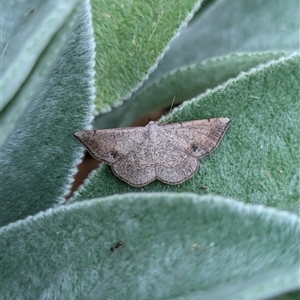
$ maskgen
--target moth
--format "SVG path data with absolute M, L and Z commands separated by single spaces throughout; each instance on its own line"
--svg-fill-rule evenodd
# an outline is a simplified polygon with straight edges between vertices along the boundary
M 145 127 L 133 127 L 98 130 L 91 130 L 76 132 L 74 135 L 86 148 L 93 157 L 98 160 L 103 161 L 110 165 L 115 175 L 132 186 L 139 187 L 146 185 L 155 180 L 159 180 L 167 184 L 174 185 L 180 184 L 192 177 L 198 171 L 200 164 L 199 160 L 216 149 L 223 137 L 230 123 L 230 119 L 226 118 L 214 118 L 208 119 L 160 125 L 151 120 Z

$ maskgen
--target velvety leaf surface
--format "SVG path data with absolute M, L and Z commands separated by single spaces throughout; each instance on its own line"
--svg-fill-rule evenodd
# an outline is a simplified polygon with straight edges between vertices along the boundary
M 12 222 L 50 207 L 64 199 L 64 195 L 68 193 L 72 179 L 72 175 L 76 172 L 75 168 L 82 154 L 80 151 L 81 147 L 73 137 L 73 133 L 90 123 L 92 119 L 94 92 L 94 43 L 88 1 L 81 8 L 81 13 L 68 43 L 51 73 L 41 93 L 37 95 L 32 105 L 18 125 L 18 129 L 3 148 L 1 160 L 1 225 Z
M 202 62 L 174 71 L 159 79 L 150 86 L 142 89 L 133 94 L 131 98 L 122 105 L 114 108 L 110 113 L 98 115 L 94 120 L 93 127 L 98 129 L 130 126 L 134 120 L 148 114 L 150 111 L 162 109 L 171 105 L 177 104 L 195 97 L 201 93 L 205 92 L 208 88 L 212 88 L 238 75 L 241 71 L 246 71 L 258 65 L 280 57 L 286 55 L 283 51 L 276 53 L 233 54 L 227 57 L 222 57 L 215 59 Z
M 174 191 L 178 192 L 191 191 L 199 194 L 208 193 L 223 195 L 251 203 L 257 203 L 289 210 L 299 213 L 299 166 L 298 162 L 299 150 L 299 103 L 300 81 L 300 58 L 297 54 L 290 57 L 277 60 L 242 74 L 235 79 L 192 100 L 186 102 L 165 119 L 174 122 L 221 117 L 229 117 L 232 122 L 219 147 L 212 155 L 203 159 L 198 174 L 188 181 L 178 186 L 171 186 L 158 182 L 154 182 L 141 188 L 133 188 L 114 176 L 108 166 L 103 166 L 93 174 L 75 198 L 75 200 L 81 200 L 119 193 L 121 194 L 134 191 Z M 208 188 L 204 192 L 201 188 L 202 184 Z
M 178 32 L 180 27 L 184 27 L 191 18 L 200 5 L 202 0 L 169 1 L 167 0 L 149 0 L 145 1 L 141 0 L 112 0 L 108 1 L 104 0 L 92 0 L 93 12 L 93 25 L 95 30 L 96 50 L 96 81 L 97 91 L 96 106 L 98 112 L 105 112 L 110 110 L 112 105 L 120 105 L 122 98 L 130 96 L 131 91 L 136 90 L 141 83 L 141 79 L 145 80 L 161 58 L 167 48 L 169 42 Z
M 41 86 L 52 67 L 54 62 L 65 43 L 73 26 L 75 18 L 77 14 L 77 8 L 80 1 L 72 1 L 68 0 L 58 1 L 27 1 L 14 0 L 10 1 L 3 1 L 1 8 L 1 64 L 0 68 L 2 76 L 1 83 L 1 112 L 0 116 L 1 136 L 1 145 L 14 127 L 16 122 L 24 112 Z
M 111 112 L 97 116 L 94 123 L 96 129 L 123 126 L 134 123 L 137 117 L 142 117 L 148 108 L 154 110 L 163 106 L 168 107 L 172 102 L 173 97 L 177 96 L 174 90 L 173 96 L 169 98 L 165 97 L 172 93 L 176 86 L 180 86 L 189 91 L 189 96 L 193 92 L 201 93 L 203 89 L 214 87 L 220 84 L 230 76 L 235 76 L 242 71 L 247 71 L 249 67 L 252 67 L 267 60 L 268 55 L 279 55 L 279 49 L 287 54 L 293 51 L 299 51 L 300 3 L 296 0 L 292 0 L 287 3 L 280 0 L 263 1 L 253 0 L 224 0 L 220 1 L 208 1 L 204 2 L 189 26 L 180 32 L 180 36 L 170 44 L 170 49 L 165 55 L 149 78 L 144 82 L 142 87 L 126 101 L 124 106 L 118 107 Z M 192 78 L 192 84 L 189 76 L 185 77 L 186 72 L 182 72 L 182 69 L 190 68 L 194 69 L 196 65 L 200 66 L 204 63 L 205 72 L 198 73 L 196 78 L 205 78 L 202 83 L 207 82 L 208 86 L 192 85 L 198 81 Z M 229 63 L 228 56 L 236 53 L 246 61 L 233 60 L 233 65 L 225 64 Z M 167 92 L 163 85 L 169 77 L 173 79 L 178 79 Z M 219 59 L 225 63 L 216 70 L 216 66 L 220 63 Z M 178 78 L 173 75 L 178 72 L 183 75 Z M 150 94 L 153 98 L 147 98 Z M 189 99 L 185 96 L 183 100 Z M 180 97 L 175 100 L 179 102 Z M 206 63 L 211 61 L 216 63 Z M 216 76 L 212 76 L 215 71 Z M 192 97 L 197 96 L 193 93 Z
M 179 39 L 174 40 L 164 58 L 144 86 L 147 86 L 165 74 L 182 67 L 212 58 L 225 56 L 232 53 L 282 51 L 291 52 L 299 50 L 300 4 L 298 0 L 283 1 L 281 0 L 266 0 L 262 1 L 258 0 L 220 0 L 212 2 L 208 5 L 201 9 L 192 23 L 187 29 L 183 31 Z
M 0 114 L 0 125 L 7 137 L 14 125 L 18 126 L 1 152 L 1 226 L 19 220 L 0 229 L 0 299 L 277 299 L 298 299 L 299 293 L 299 162 L 299 128 L 300 54 L 288 55 L 293 51 L 299 51 L 299 1 L 285 1 L 232 0 L 206 1 L 189 27 L 181 31 L 202 1 L 128 1 L 93 0 L 93 23 L 97 45 L 97 111 L 106 111 L 133 95 L 121 110 L 113 110 L 104 127 L 125 125 L 152 109 L 170 105 L 175 96 L 175 104 L 203 93 L 175 110 L 161 121 L 175 122 L 224 116 L 233 120 L 219 148 L 210 156 L 202 160 L 200 169 L 196 176 L 178 187 L 155 182 L 142 188 L 132 188 L 114 176 L 108 166 L 102 165 L 91 177 L 70 204 L 43 211 L 63 201 L 84 150 L 73 137 L 74 132 L 89 128 L 93 117 L 95 49 L 89 3 L 85 1 L 83 8 L 75 1 L 13 1 L 4 2 L 4 7 L 10 7 L 12 18 L 5 14 L 1 48 L 1 57 L 12 60 L 5 68 L 5 77 L 24 60 L 24 68 L 13 78 L 11 94 L 3 103 L 4 110 Z M 81 13 L 65 49 L 60 52 L 76 17 L 75 6 Z M 172 48 L 148 81 L 148 76 L 156 67 L 170 44 Z M 284 212 L 256 204 L 263 204 L 291 212 Z M 177 41 L 170 42 L 178 32 L 183 32 Z M 170 193 L 146 193 L 165 190 Z M 52 69 L 45 86 L 43 81 Z M 143 89 L 134 93 L 143 82 Z M 35 37 L 40 37 L 40 43 L 35 42 Z M 107 198 L 96 198 L 119 193 Z M 26 36 L 27 31 L 35 34 Z M 55 12 L 58 6 L 63 10 Z M 57 55 L 58 63 L 53 65 Z
M 202 197 L 188 193 L 174 194 L 170 193 L 144 194 L 136 193 L 82 202 L 49 210 L 37 215 L 4 227 L 0 230 L 1 238 L 1 293 L 3 298 L 8 299 L 24 298 L 29 299 L 147 299 L 264 299 L 299 289 L 298 271 L 299 259 L 299 246 L 297 241 L 300 231 L 299 218 L 295 215 L 256 205 L 244 205 L 239 202 L 219 197 L 209 196 Z M 109 249 L 121 240 L 124 244 L 113 251 Z

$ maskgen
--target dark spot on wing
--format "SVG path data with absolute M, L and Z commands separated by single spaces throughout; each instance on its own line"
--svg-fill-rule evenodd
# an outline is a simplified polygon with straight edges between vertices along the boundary
M 194 144 L 191 146 L 194 153 L 195 152 L 198 150 L 198 146 Z
M 112 151 L 110 154 L 114 159 L 118 156 L 118 153 L 116 151 Z

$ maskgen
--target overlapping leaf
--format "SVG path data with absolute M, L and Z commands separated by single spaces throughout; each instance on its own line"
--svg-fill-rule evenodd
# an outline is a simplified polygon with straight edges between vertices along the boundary
M 44 82 L 67 39 L 73 27 L 76 18 L 78 14 L 78 9 L 79 0 L 73 1 L 68 0 L 58 1 L 4 1 L 1 7 L 1 47 L 2 51 L 1 56 L 1 71 L 2 77 L 0 85 L 2 93 L 0 119 L 1 133 L 0 144 L 2 145 L 9 136 L 19 120 L 42 87 Z
M 228 117 L 233 121 L 218 149 L 210 156 L 203 159 L 198 173 L 195 177 L 179 186 L 170 186 L 157 182 L 141 188 L 132 188 L 114 176 L 108 166 L 102 166 L 86 183 L 75 199 L 79 200 L 132 191 L 175 191 L 179 192 L 192 191 L 199 194 L 208 193 L 223 195 L 251 203 L 258 203 L 299 212 L 299 200 L 298 193 L 299 169 L 297 164 L 299 149 L 299 120 L 300 62 L 300 58 L 297 54 L 288 58 L 284 58 L 268 63 L 241 75 L 236 80 L 231 80 L 224 85 L 208 92 L 192 101 L 187 101 L 170 116 L 168 116 L 167 121 L 184 121 L 217 117 Z M 201 185 L 207 186 L 207 191 L 201 190 Z
M 295 215 L 257 206 L 244 205 L 238 202 L 219 197 L 207 196 L 202 197 L 189 193 L 174 194 L 170 193 L 144 194 L 135 193 L 73 204 L 49 211 L 5 227 L 0 231 L 2 247 L 1 252 L 1 271 L 2 294 L 3 298 L 54 299 L 70 298 L 75 299 L 137 299 L 264 299 L 291 291 L 299 288 L 298 272 L 299 258 L 298 243 L 299 229 L 299 218 Z M 110 248 L 120 239 L 124 245 L 112 252 Z
M 156 63 L 160 60 L 168 44 L 178 33 L 179 27 L 185 27 L 201 4 L 202 0 L 169 1 L 167 0 L 149 0 L 145 1 L 137 0 L 133 1 L 129 0 L 120 1 L 116 0 L 104 1 L 106 0 L 93 0 L 93 24 L 95 29 L 96 49 L 96 79 L 97 93 L 96 106 L 98 112 L 105 112 L 111 110 L 111 105 L 120 105 L 123 98 L 128 96 L 141 84 L 141 80 L 147 78 L 149 73 L 156 67 Z
M 61 201 L 68 191 L 72 180 L 71 175 L 75 173 L 75 168 L 81 156 L 80 147 L 73 138 L 73 133 L 92 121 L 94 93 L 94 83 L 93 79 L 94 73 L 94 44 L 88 3 L 84 3 L 74 31 L 67 45 L 50 75 L 41 93 L 38 93 L 32 105 L 18 125 L 18 129 L 10 139 L 3 149 L 1 160 L 1 216 L 0 220 L 2 225 L 15 221 L 28 215 L 33 214 L 52 206 Z

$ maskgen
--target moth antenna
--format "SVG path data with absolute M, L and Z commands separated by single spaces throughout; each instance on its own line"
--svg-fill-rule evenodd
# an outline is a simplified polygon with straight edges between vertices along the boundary
M 171 104 L 168 114 L 170 114 L 173 108 L 174 102 L 176 97 L 174 97 Z
M 171 104 L 168 114 L 170 114 L 173 108 L 174 102 L 176 98 L 177 97 L 174 97 Z M 169 123 L 171 121 L 167 121 L 162 123 L 159 125 L 164 125 Z

